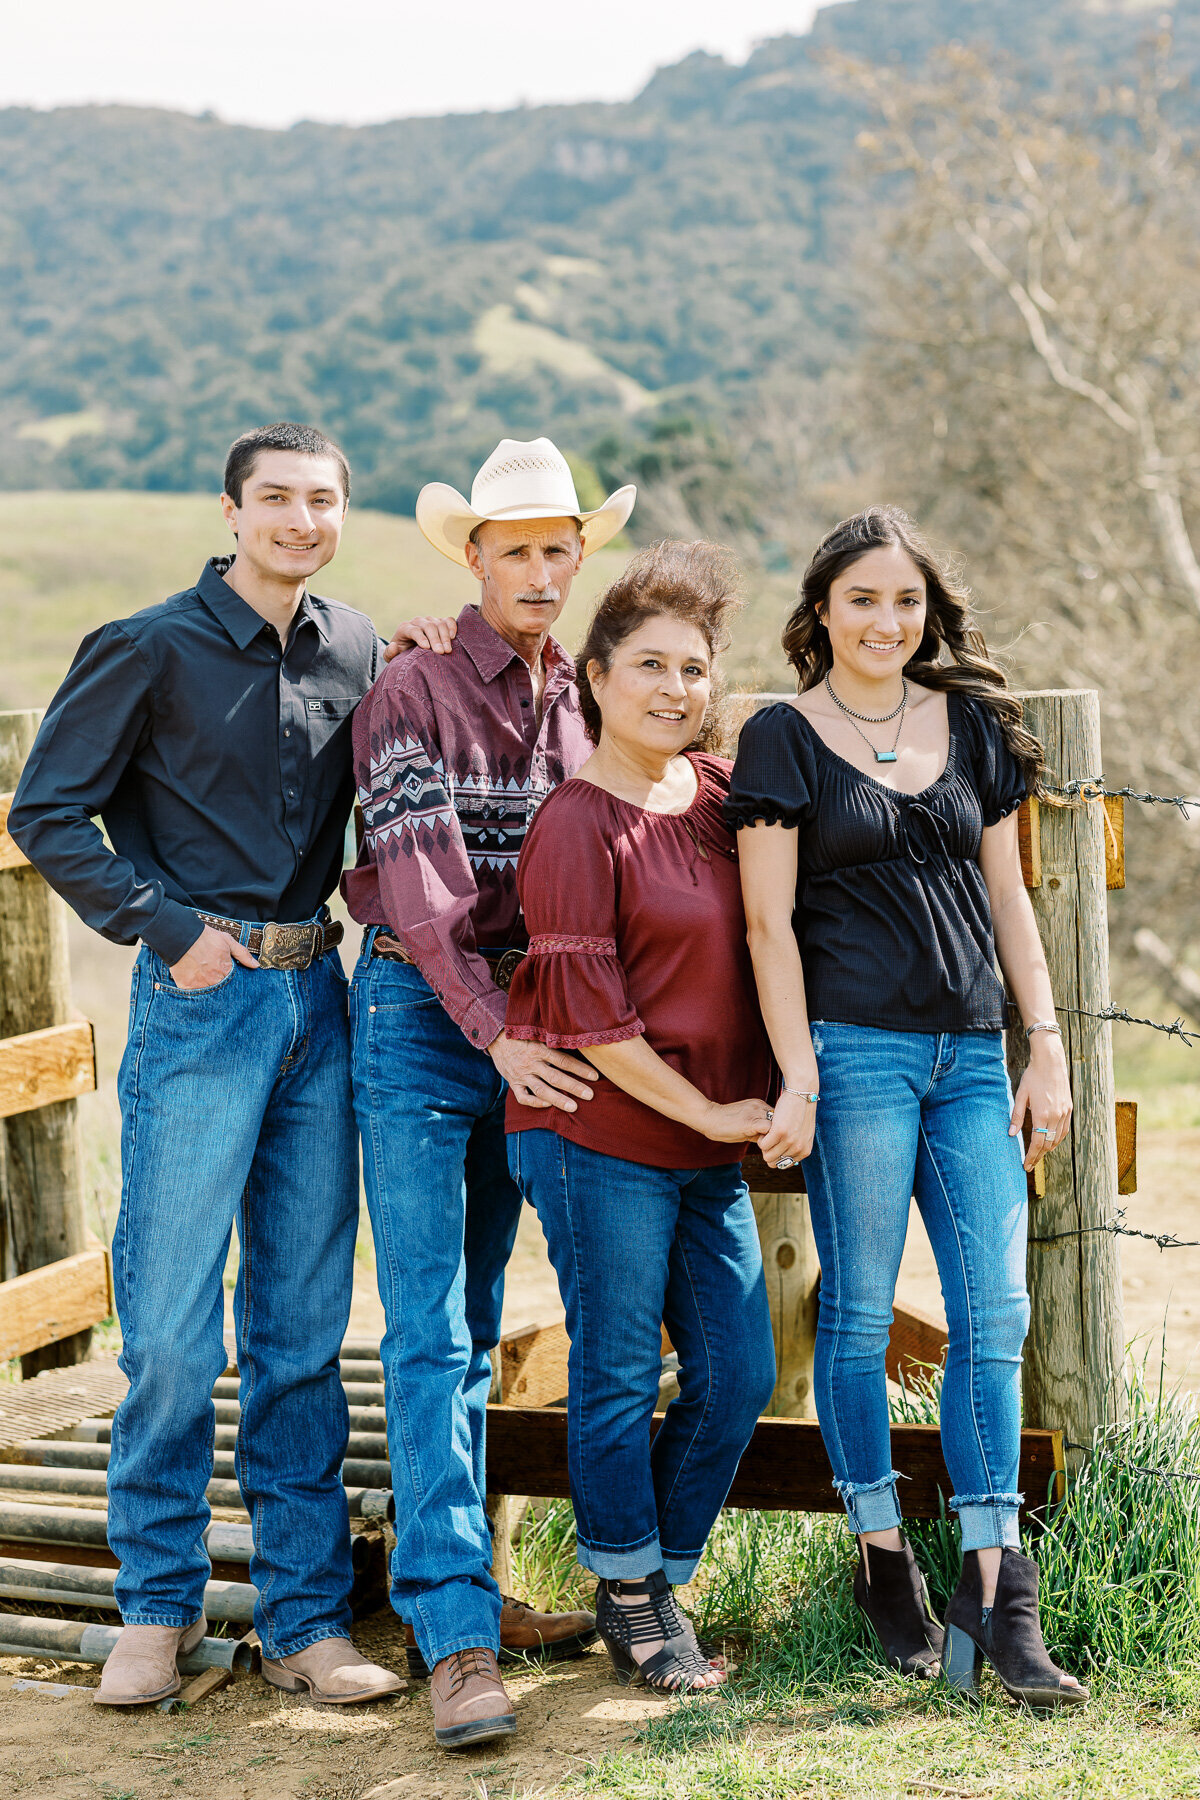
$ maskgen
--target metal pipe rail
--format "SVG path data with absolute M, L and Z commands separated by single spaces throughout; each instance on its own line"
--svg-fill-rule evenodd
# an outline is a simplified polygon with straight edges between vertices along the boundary
M 39 1656 L 54 1660 L 104 1664 L 116 1643 L 122 1628 L 118 1626 L 97 1625 L 11 1614 L 0 1614 L 0 1655 Z M 182 1674 L 199 1674 L 210 1668 L 244 1671 L 254 1667 L 258 1653 L 252 1646 L 239 1640 L 204 1637 L 190 1654 L 178 1656 L 178 1667 Z
M 108 1550 L 107 1511 L 75 1509 L 59 1506 L 0 1501 L 0 1540 L 76 1546 Z M 214 1563 L 249 1563 L 253 1554 L 253 1541 L 250 1524 L 213 1521 L 201 1534 L 209 1556 Z M 356 1575 L 365 1570 L 371 1558 L 371 1543 L 363 1536 L 353 1533 L 351 1541 L 353 1567 Z
M 111 1451 L 110 1444 L 83 1443 L 70 1440 L 28 1440 L 15 1447 L 13 1454 L 16 1463 L 32 1467 L 81 1471 L 104 1471 L 108 1467 Z M 383 1459 L 348 1459 L 342 1466 L 342 1482 L 357 1488 L 387 1488 L 391 1486 L 391 1470 L 385 1454 Z M 213 1459 L 213 1477 L 219 1481 L 237 1482 L 235 1458 L 230 1452 L 217 1452 Z M 0 1464 L 0 1486 L 26 1486 L 7 1478 L 13 1466 Z M 214 1504 L 240 1504 L 239 1500 L 229 1501 L 212 1500 Z
M 71 1467 L 36 1467 L 0 1464 L 0 1489 L 17 1492 L 76 1495 L 86 1497 L 105 1498 L 107 1491 L 107 1477 L 105 1469 L 82 1469 Z M 394 1520 L 395 1506 L 391 1489 L 356 1487 L 345 1488 L 350 1517 L 375 1520 Z M 210 1505 L 226 1508 L 245 1508 L 240 1487 L 236 1480 L 214 1479 L 206 1485 L 205 1495 Z M 384 1471 L 390 1478 L 390 1468 Z
M 84 1565 L 0 1558 L 0 1598 L 102 1609 L 117 1609 L 114 1588 L 116 1568 L 98 1568 Z M 204 1613 L 211 1620 L 251 1624 L 258 1591 L 252 1584 L 211 1580 L 204 1586 Z M 0 1631 L 4 1620 L 0 1614 Z

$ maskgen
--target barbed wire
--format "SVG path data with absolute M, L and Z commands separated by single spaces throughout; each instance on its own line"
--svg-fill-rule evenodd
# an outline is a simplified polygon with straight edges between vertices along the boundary
M 1080 1452 L 1090 1456 L 1105 1454 L 1132 1473 L 1155 1478 L 1200 1483 L 1200 1471 L 1178 1470 L 1137 1464 L 1120 1452 L 1101 1445 L 1087 1446 L 1064 1438 L 1063 1450 Z
M 1168 1248 L 1185 1247 L 1200 1247 L 1200 1240 L 1181 1240 L 1173 1233 L 1158 1234 L 1128 1226 L 1126 1222 L 1127 1214 L 1125 1208 L 1118 1208 L 1114 1219 L 1108 1222 L 1084 1227 L 1073 1228 L 1043 1236 L 1029 1237 L 1027 1241 L 1031 1244 L 1048 1244 L 1094 1234 L 1110 1234 L 1143 1239 L 1155 1243 L 1161 1251 Z
M 1190 1048 L 1194 1042 L 1200 1042 L 1200 1032 L 1187 1030 L 1180 1016 L 1169 1024 L 1130 1014 L 1127 1009 L 1110 1004 L 1100 1011 L 1067 1006 L 1057 1006 L 1055 1011 L 1064 1012 L 1105 1022 L 1119 1022 L 1144 1026 L 1179 1039 Z
M 1190 819 L 1189 807 L 1200 810 L 1200 797 L 1174 795 L 1169 796 L 1135 790 L 1129 785 L 1115 789 L 1108 787 L 1102 776 L 1069 781 L 1058 787 L 1042 786 L 1040 795 L 1052 804 L 1057 800 L 1069 801 L 1082 799 L 1086 803 L 1104 797 L 1127 799 L 1150 805 L 1174 806 L 1185 820 Z

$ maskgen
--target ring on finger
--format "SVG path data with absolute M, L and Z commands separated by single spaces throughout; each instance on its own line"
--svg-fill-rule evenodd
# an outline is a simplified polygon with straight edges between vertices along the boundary
M 786 1156 L 778 1159 L 775 1165 L 776 1168 L 786 1170 L 795 1166 L 796 1159 L 790 1156 Z

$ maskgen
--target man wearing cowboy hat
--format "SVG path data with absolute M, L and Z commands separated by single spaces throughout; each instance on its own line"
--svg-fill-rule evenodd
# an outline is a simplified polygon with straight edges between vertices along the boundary
M 484 1437 L 492 1351 L 499 1337 L 504 1272 L 515 1238 L 522 1200 L 508 1173 L 503 1118 L 506 1084 L 532 1106 L 573 1108 L 590 1100 L 592 1070 L 575 1055 L 505 1037 L 506 989 L 526 942 L 515 885 L 516 862 L 529 821 L 546 793 L 578 769 L 589 754 L 569 654 L 549 635 L 584 558 L 617 533 L 631 512 L 636 489 L 625 486 L 590 513 L 581 510 L 567 462 L 549 440 L 502 441 L 474 478 L 470 502 L 442 483 L 423 488 L 415 511 L 425 537 L 479 582 L 479 604 L 463 606 L 449 655 L 418 648 L 391 663 L 358 708 L 354 728 L 356 776 L 366 829 L 359 863 L 342 881 L 350 912 L 367 928 L 351 991 L 355 1101 L 387 1328 L 382 1348 L 390 1451 L 397 1510 L 392 1600 L 414 1635 L 409 1668 L 430 1670 L 436 1741 L 451 1748 L 512 1732 L 516 1720 L 499 1675 L 497 1654 L 570 1655 L 595 1638 L 591 1614 L 543 1616 L 503 1599 L 491 1574 L 492 1546 L 485 1506 Z

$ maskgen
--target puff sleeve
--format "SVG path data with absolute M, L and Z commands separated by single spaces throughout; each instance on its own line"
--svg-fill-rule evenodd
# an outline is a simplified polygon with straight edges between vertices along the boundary
M 529 950 L 511 982 L 505 1028 L 507 1036 L 566 1050 L 619 1042 L 641 1035 L 645 1028 L 631 1000 L 617 952 L 618 881 L 614 835 L 606 820 L 605 795 L 588 784 L 571 782 L 542 804 L 528 831 L 518 865 L 518 888 L 529 936 Z
M 743 726 L 724 814 L 727 824 L 735 830 L 758 823 L 796 828 L 810 816 L 817 785 L 813 752 L 800 715 L 788 703 L 777 703 L 752 714 Z
M 984 826 L 990 827 L 1016 810 L 1027 796 L 1028 786 L 1024 770 L 1005 742 L 999 718 L 988 705 L 965 697 L 961 702 L 966 736 L 969 745 L 974 782 L 980 801 Z

